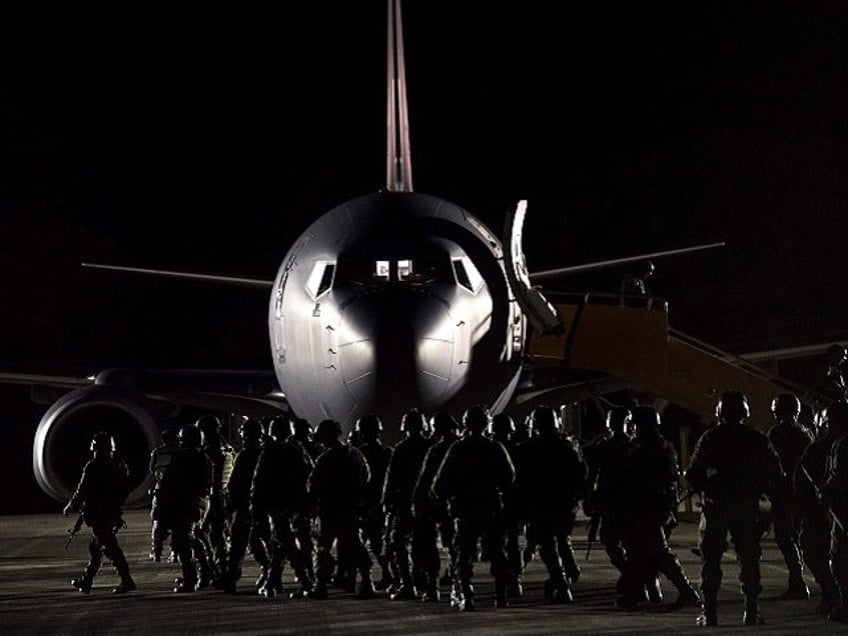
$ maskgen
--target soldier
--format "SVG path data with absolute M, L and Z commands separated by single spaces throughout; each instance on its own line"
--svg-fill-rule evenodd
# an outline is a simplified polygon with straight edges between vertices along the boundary
M 831 567 L 840 596 L 828 616 L 831 621 L 848 622 L 848 534 L 845 529 L 848 525 L 848 420 L 844 406 L 839 406 L 836 413 L 832 412 L 833 406 L 828 408 L 829 416 L 828 424 L 835 439 L 828 454 L 826 476 L 821 491 L 822 502 L 828 507 L 832 518 L 831 531 Z
M 797 464 L 794 479 L 795 483 L 798 520 L 800 528 L 799 541 L 805 562 L 821 588 L 821 600 L 817 608 L 818 613 L 827 615 L 839 606 L 839 590 L 830 565 L 831 521 L 828 509 L 821 501 L 821 490 L 827 475 L 827 461 L 830 449 L 843 432 L 848 431 L 848 403 L 840 401 L 831 404 L 824 411 L 820 436 L 806 448 Z
M 645 260 L 637 270 L 626 275 L 622 282 L 620 292 L 621 296 L 638 296 L 647 297 L 649 294 L 645 281 L 654 274 L 655 268 L 651 261 Z
M 491 420 L 487 407 L 476 406 L 468 409 L 463 418 L 465 436 L 451 445 L 434 480 L 432 488 L 437 497 L 448 502 L 456 529 L 456 580 L 452 593 L 451 604 L 462 611 L 475 610 L 474 591 L 472 585 L 473 567 L 478 541 L 482 538 L 491 562 L 491 569 L 495 579 L 496 607 L 508 607 L 507 587 L 511 577 L 504 548 L 504 531 L 501 494 L 515 482 L 515 469 L 502 445 L 483 436 Z
M 632 411 L 636 434 L 628 449 L 623 471 L 624 507 L 623 505 L 624 543 L 627 554 L 627 585 L 619 605 L 628 608 L 635 608 L 645 586 L 657 588 L 656 573 L 661 571 L 675 586 L 679 594 L 672 608 L 677 609 L 698 603 L 699 597 L 687 577 L 680 562 L 667 543 L 666 529 L 676 511 L 679 492 L 679 469 L 677 455 L 673 445 L 660 434 L 661 417 L 655 408 L 648 406 L 638 406 Z
M 587 463 L 589 472 L 586 496 L 583 503 L 585 514 L 592 519 L 591 523 L 600 525 L 600 540 L 603 545 L 611 563 L 620 573 L 617 591 L 623 593 L 627 584 L 624 577 L 627 556 L 623 544 L 625 525 L 622 508 L 624 503 L 622 469 L 632 437 L 632 413 L 627 407 L 615 406 L 607 412 L 605 434 L 584 448 L 584 456 Z
M 549 575 L 545 585 L 545 596 L 550 602 L 571 603 L 573 599 L 570 580 L 564 572 L 562 554 L 571 552 L 570 561 L 574 561 L 570 535 L 574 527 L 579 497 L 585 486 L 587 468 L 578 450 L 570 440 L 560 436 L 560 422 L 554 410 L 546 406 L 535 408 L 533 415 L 533 437 L 516 449 L 516 494 L 522 505 L 521 510 L 528 523 L 526 536 L 529 549 L 538 548 Z
M 149 465 L 149 469 L 153 479 L 150 494 L 152 498 L 151 505 L 151 548 L 150 559 L 160 563 L 164 541 L 170 532 L 170 528 L 161 523 L 159 516 L 159 508 L 157 491 L 164 472 L 169 464 L 173 455 L 178 449 L 178 437 L 177 432 L 171 429 L 167 429 L 162 432 L 162 444 L 151 451 Z
M 515 489 L 513 488 L 504 492 L 503 502 L 504 506 L 504 518 L 506 530 L 506 550 L 509 567 L 515 576 L 514 587 L 508 591 L 510 596 L 521 596 L 523 592 L 520 580 L 520 573 L 523 568 L 522 554 L 519 544 L 519 540 L 522 530 L 521 516 L 519 510 L 520 502 L 515 495 Z M 513 418 L 504 412 L 493 416 L 489 431 L 489 437 L 502 444 L 507 451 L 513 464 L 515 465 L 515 454 L 518 443 L 514 438 L 516 428 Z
M 782 393 L 773 400 L 771 406 L 776 424 L 767 431 L 768 438 L 780 458 L 781 466 L 786 478 L 782 483 L 783 487 L 776 491 L 772 504 L 772 512 L 775 540 L 783 556 L 789 572 L 788 586 L 781 598 L 787 599 L 809 599 L 809 590 L 803 577 L 801 555 L 799 550 L 793 499 L 795 490 L 794 477 L 797 465 L 802 453 L 813 440 L 812 436 L 797 423 L 801 405 L 797 397 L 789 393 Z
M 221 425 L 219 419 L 212 415 L 204 415 L 197 420 L 196 425 L 202 435 L 201 449 L 210 464 L 210 490 L 205 513 L 197 533 L 197 538 L 204 549 L 204 556 L 198 560 L 201 566 L 201 578 L 198 583 L 201 588 L 216 580 L 223 578 L 226 565 L 227 546 L 226 521 L 224 514 L 224 488 L 232 468 L 233 451 L 223 440 L 220 433 Z
M 703 596 L 703 610 L 697 622 L 702 625 L 717 625 L 717 598 L 722 579 L 721 558 L 727 547 L 728 532 L 733 542 L 739 566 L 739 577 L 745 599 L 744 625 L 757 625 L 763 622 L 758 610 L 758 598 L 761 591 L 759 561 L 761 554 L 757 524 L 759 502 L 761 494 L 770 492 L 782 477 L 779 459 L 765 434 L 744 424 L 750 414 L 747 398 L 739 391 L 725 391 L 717 404 L 718 425 L 707 430 L 697 442 L 686 477 L 692 490 L 701 493 L 702 513 L 700 548 L 702 556 L 701 589 Z
M 179 430 L 179 450 L 174 455 L 159 484 L 158 495 L 161 518 L 165 520 L 172 532 L 171 545 L 181 566 L 182 576 L 177 582 L 174 592 L 191 592 L 195 590 L 198 580 L 196 552 L 200 550 L 195 540 L 195 529 L 206 507 L 210 484 L 210 468 L 206 457 L 200 452 L 201 434 L 195 426 L 185 426 Z
M 414 488 L 426 454 L 430 447 L 427 422 L 419 410 L 411 409 L 403 416 L 400 429 L 407 437 L 395 446 L 386 472 L 382 500 L 383 506 L 388 519 L 389 534 L 386 548 L 399 580 L 399 586 L 390 592 L 390 600 L 416 599 L 416 587 L 423 592 L 423 573 L 419 572 L 420 563 L 415 564 L 415 575 L 413 579 L 413 565 L 410 559 L 409 547 L 411 543 L 414 523 L 412 512 L 412 497 Z
M 383 512 L 382 500 L 383 484 L 392 453 L 392 449 L 384 445 L 381 439 L 383 428 L 380 418 L 372 413 L 357 420 L 356 427 L 361 443 L 359 449 L 367 461 L 371 474 L 367 491 L 362 532 L 381 569 L 381 579 L 374 585 L 377 590 L 386 590 L 395 582 L 385 553 L 383 537 L 385 516 Z
M 130 574 L 127 560 L 116 538 L 116 533 L 123 525 L 121 508 L 129 492 L 127 467 L 123 461 L 115 455 L 114 439 L 108 433 L 101 431 L 94 435 L 90 447 L 93 457 L 86 464 L 75 492 L 63 511 L 66 516 L 72 511 L 81 512 L 84 522 L 92 531 L 88 547 L 90 558 L 82 576 L 71 580 L 71 585 L 85 594 L 90 593 L 93 580 L 100 568 L 103 554 L 111 560 L 120 578 L 120 583 L 112 590 L 116 595 L 136 590 L 136 585 Z
M 361 599 L 374 597 L 374 591 L 370 576 L 371 560 L 360 538 L 356 521 L 357 515 L 363 504 L 370 475 L 367 462 L 359 450 L 341 442 L 342 426 L 334 420 L 323 420 L 318 426 L 316 433 L 317 441 L 324 445 L 327 449 L 318 459 L 308 481 L 308 489 L 316 504 L 318 526 L 316 586 L 307 596 L 317 599 L 327 599 L 328 589 L 335 565 L 331 553 L 334 543 L 337 543 L 337 551 L 350 555 L 350 562 L 360 572 L 361 582 L 357 597 Z
M 828 360 L 827 377 L 833 384 L 839 393 L 841 399 L 845 400 L 848 395 L 848 378 L 846 378 L 846 371 L 848 371 L 848 349 L 841 345 L 837 344 L 833 344 L 827 349 Z
M 285 560 L 289 560 L 300 584 L 300 589 L 292 594 L 293 597 L 302 597 L 312 589 L 312 577 L 293 530 L 297 517 L 306 514 L 309 504 L 306 484 L 313 467 L 311 459 L 302 446 L 291 437 L 291 425 L 286 417 L 281 416 L 273 419 L 268 428 L 268 437 L 258 457 L 250 492 L 250 509 L 252 518 L 268 530 L 268 564 L 257 582 L 258 593 L 265 598 L 274 598 L 283 592 L 282 576 Z
M 432 418 L 433 433 L 435 440 L 426 453 L 413 493 L 413 513 L 416 521 L 413 536 L 413 542 L 416 564 L 423 573 L 425 580 L 424 590 L 420 596 L 423 601 L 438 601 L 440 597 L 439 586 L 442 581 L 439 577 L 440 569 L 440 557 L 437 541 L 440 533 L 442 545 L 448 548 L 451 562 L 446 570 L 447 581 L 452 580 L 452 576 L 455 553 L 453 544 L 454 530 L 447 508 L 444 503 L 433 498 L 431 488 L 434 479 L 449 448 L 458 438 L 457 432 L 458 422 L 447 412 L 441 411 Z
M 242 440 L 242 447 L 235 457 L 232 472 L 226 486 L 227 503 L 224 517 L 230 520 L 230 545 L 228 550 L 226 567 L 223 574 L 222 586 L 225 592 L 235 593 L 237 583 L 241 576 L 241 566 L 245 553 L 255 534 L 253 521 L 250 514 L 250 493 L 256 467 L 261 450 L 262 429 L 258 420 L 248 419 L 241 424 L 239 432 Z M 261 568 L 267 568 L 267 557 L 264 551 L 253 551 Z
M 313 462 L 327 449 L 321 443 L 314 438 L 312 428 L 308 421 L 302 418 L 297 418 L 293 420 L 292 429 L 292 437 L 299 442 L 309 455 Z

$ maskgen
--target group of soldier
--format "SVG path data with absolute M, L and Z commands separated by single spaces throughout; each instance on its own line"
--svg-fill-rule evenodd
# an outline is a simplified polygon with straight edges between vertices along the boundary
M 822 589 L 820 612 L 844 622 L 848 581 L 848 539 L 844 533 L 846 481 L 848 477 L 848 403 L 839 401 L 824 409 L 816 436 L 799 423 L 800 402 L 788 393 L 773 400 L 775 426 L 765 434 L 744 423 L 750 415 L 745 395 L 729 390 L 718 401 L 716 424 L 700 436 L 685 476 L 691 492 L 681 498 L 681 474 L 674 445 L 663 437 L 660 414 L 651 406 L 615 407 L 608 412 L 605 432 L 581 449 L 577 440 L 563 432 L 556 411 L 543 405 L 525 423 L 502 413 L 492 417 L 485 407 L 469 407 L 459 423 L 446 411 L 427 419 L 417 408 L 406 412 L 399 427 L 404 438 L 392 448 L 382 442 L 383 423 L 375 414 L 361 418 L 346 440 L 340 423 L 324 419 L 313 432 L 307 421 L 280 416 L 264 423 L 249 418 L 240 425 L 241 445 L 235 453 L 222 438 L 219 420 L 208 414 L 176 433 L 163 433 L 163 444 L 152 452 L 151 559 L 161 561 L 166 540 L 182 571 L 173 590 L 187 593 L 210 586 L 234 593 L 241 580 L 243 562 L 248 551 L 259 566 L 258 593 L 267 598 L 283 594 L 283 569 L 288 562 L 298 586 L 289 596 L 325 599 L 331 586 L 338 586 L 363 599 L 382 593 L 393 600 L 439 601 L 442 587 L 450 587 L 450 605 L 465 612 L 475 609 L 474 563 L 488 562 L 495 583 L 494 606 L 502 608 L 523 592 L 521 578 L 525 566 L 537 553 L 547 570 L 543 596 L 551 603 L 573 603 L 572 588 L 582 574 L 570 542 L 581 500 L 589 521 L 590 547 L 595 532 L 619 574 L 617 605 L 634 610 L 644 603 L 663 603 L 660 573 L 677 589 L 671 609 L 701 605 L 700 625 L 717 625 L 722 556 L 729 536 L 737 553 L 747 626 L 760 624 L 760 540 L 770 526 L 790 570 L 786 598 L 810 598 L 801 567 L 805 563 Z M 98 433 L 92 443 L 93 456 L 66 511 L 81 509 L 91 532 L 89 564 L 71 585 L 88 594 L 104 554 L 113 561 L 121 580 L 114 593 L 130 592 L 136 587 L 116 538 L 128 476 L 108 434 Z M 694 588 L 668 542 L 682 498 L 697 495 L 702 510 L 699 549 L 702 560 L 700 595 Z M 767 519 L 760 505 L 765 494 L 773 504 Z M 372 555 L 379 567 L 380 580 L 371 581 Z M 439 541 L 449 554 L 443 571 Z

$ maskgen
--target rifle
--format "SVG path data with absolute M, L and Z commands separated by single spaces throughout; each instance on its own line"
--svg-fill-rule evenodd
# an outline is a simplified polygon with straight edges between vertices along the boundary
M 587 527 L 587 535 L 588 545 L 585 560 L 589 560 L 593 545 L 597 539 L 598 532 L 601 521 L 601 516 L 596 514 L 591 517 Z
M 64 545 L 64 549 L 67 550 L 74 537 L 80 530 L 84 521 L 82 512 L 80 512 L 72 528 L 67 531 L 68 536 Z

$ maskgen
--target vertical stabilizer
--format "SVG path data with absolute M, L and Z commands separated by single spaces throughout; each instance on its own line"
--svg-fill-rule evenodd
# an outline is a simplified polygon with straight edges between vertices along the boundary
M 387 95 L 387 190 L 399 192 L 409 192 L 413 191 L 405 73 L 402 21 L 399 0 L 388 0 Z

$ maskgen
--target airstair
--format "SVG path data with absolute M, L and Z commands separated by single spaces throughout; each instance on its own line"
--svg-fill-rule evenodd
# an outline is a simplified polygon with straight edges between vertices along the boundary
M 573 368 L 605 372 L 637 391 L 661 397 L 709 420 L 713 418 L 718 397 L 725 390 L 739 390 L 747 396 L 751 410 L 750 424 L 764 430 L 774 424 L 770 409 L 771 402 L 779 393 L 789 392 L 818 410 L 834 398 L 770 372 L 744 359 L 722 351 L 708 344 L 669 328 L 667 303 L 659 299 L 601 294 L 549 294 L 549 300 L 556 310 L 563 327 L 559 332 L 544 334 L 534 334 L 529 341 L 527 352 L 536 363 L 548 362 Z

